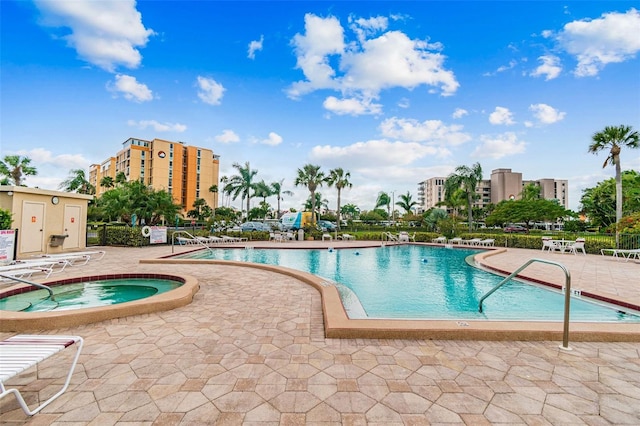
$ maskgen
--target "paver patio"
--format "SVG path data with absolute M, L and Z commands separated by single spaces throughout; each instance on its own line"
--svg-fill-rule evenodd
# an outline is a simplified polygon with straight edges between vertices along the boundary
M 54 334 L 78 334 L 85 338 L 85 347 L 68 391 L 34 418 L 27 418 L 10 396 L 0 401 L 0 424 L 162 425 L 189 424 L 387 424 L 498 424 L 575 425 L 640 424 L 640 343 L 571 342 L 572 351 L 559 350 L 557 341 L 523 342 L 339 339 L 326 339 L 324 333 L 320 296 L 316 289 L 287 276 L 261 270 L 221 265 L 188 265 L 183 272 L 199 279 L 201 288 L 190 305 L 175 310 L 44 332 Z M 637 278 L 640 265 L 591 256 L 555 257 L 570 264 L 575 287 L 594 286 L 597 290 L 640 302 Z M 169 254 L 168 247 L 106 248 L 107 254 L 103 260 L 63 272 L 64 277 L 123 271 L 177 273 L 175 265 L 139 264 L 137 260 Z M 59 357 L 70 357 L 72 350 L 48 360 L 9 383 L 20 386 L 31 404 L 62 380 L 66 366 Z M 540 252 L 511 250 L 506 254 L 491 257 L 496 266 L 515 269 L 526 255 L 540 257 Z M 535 271 L 549 278 L 547 270 Z M 0 338 L 10 337 L 11 333 L 0 333 Z

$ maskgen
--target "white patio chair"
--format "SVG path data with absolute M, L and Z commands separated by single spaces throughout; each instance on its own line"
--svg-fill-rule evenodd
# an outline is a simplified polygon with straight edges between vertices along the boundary
M 577 238 L 579 239 L 576 239 L 575 243 L 571 245 L 568 249 L 569 253 L 573 253 L 575 255 L 578 251 L 582 251 L 583 255 L 586 255 L 585 246 L 585 239 L 581 238 Z

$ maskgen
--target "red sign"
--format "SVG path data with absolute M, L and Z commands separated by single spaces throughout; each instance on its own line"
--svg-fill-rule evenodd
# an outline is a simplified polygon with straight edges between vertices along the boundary
M 75 218 L 73 217 L 71 217 L 70 220 L 71 223 L 74 223 L 75 222 Z
M 32 216 L 31 218 L 31 222 L 33 223 L 37 222 L 37 220 L 36 216 Z

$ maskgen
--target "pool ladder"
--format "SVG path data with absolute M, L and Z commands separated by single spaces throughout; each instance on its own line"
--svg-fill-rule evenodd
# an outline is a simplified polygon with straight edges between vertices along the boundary
M 483 301 L 487 298 L 502 286 L 511 280 L 531 264 L 537 262 L 554 265 L 559 267 L 565 272 L 565 285 L 564 289 L 565 295 L 564 312 L 563 343 L 560 349 L 570 350 L 569 343 L 569 317 L 570 309 L 571 287 L 571 280 L 570 273 L 565 266 L 557 262 L 544 259 L 533 258 L 529 260 L 504 279 L 484 295 L 479 302 L 479 312 L 483 313 Z

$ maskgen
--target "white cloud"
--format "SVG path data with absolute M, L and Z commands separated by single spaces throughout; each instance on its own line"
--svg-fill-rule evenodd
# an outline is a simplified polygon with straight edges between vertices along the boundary
M 29 150 L 22 150 L 16 151 L 16 154 L 21 156 L 30 158 L 33 162 L 31 164 L 37 167 L 38 164 L 49 164 L 56 165 L 61 168 L 66 169 L 88 168 L 90 162 L 81 155 L 79 154 L 67 154 L 55 155 L 50 151 L 44 148 L 36 148 Z
M 200 90 L 198 92 L 198 97 L 204 102 L 211 105 L 217 105 L 221 104 L 223 94 L 226 89 L 220 84 L 213 79 L 197 76 L 197 85 Z
M 261 51 L 263 47 L 264 36 L 262 34 L 259 40 L 255 40 L 250 42 L 248 48 L 248 58 L 253 59 L 255 59 L 255 52 L 257 51 Z
M 388 31 L 375 38 L 367 38 L 386 29 L 387 21 L 380 17 L 365 20 L 357 19 L 350 19 L 352 29 L 356 30 L 356 41 L 345 41 L 344 29 L 335 17 L 323 18 L 308 13 L 305 17 L 305 33 L 296 35 L 292 41 L 297 58 L 297 68 L 301 69 L 306 79 L 292 84 L 288 90 L 288 96 L 295 99 L 313 91 L 323 89 L 336 90 L 350 98 L 377 98 L 381 90 L 397 87 L 412 89 L 421 85 L 426 85 L 440 90 L 441 95 L 446 96 L 454 94 L 459 86 L 453 73 L 443 67 L 445 57 L 438 52 L 442 49 L 442 44 L 410 39 L 405 33 L 397 31 Z
M 108 1 L 86 1 L 64 0 L 51 1 L 43 0 L 36 0 L 35 3 L 42 14 L 42 24 L 51 27 L 69 27 L 70 33 L 61 36 L 78 54 L 83 59 L 110 72 L 114 72 L 115 68 L 120 65 L 130 68 L 136 68 L 140 65 L 142 57 L 138 49 L 145 46 L 150 36 L 154 34 L 153 30 L 144 28 L 141 15 L 136 9 L 136 2 L 132 0 Z
M 533 112 L 535 117 L 543 124 L 551 124 L 555 123 L 564 119 L 566 112 L 561 112 L 554 108 L 546 104 L 541 103 L 539 104 L 534 104 L 530 105 L 529 110 Z
M 323 103 L 324 108 L 333 113 L 339 115 L 351 115 L 355 116 L 367 114 L 374 115 L 382 113 L 382 105 L 378 104 L 372 103 L 372 99 L 359 99 L 355 98 L 339 99 L 333 96 L 328 96 Z
M 461 118 L 464 116 L 468 115 L 468 111 L 464 109 L 458 108 L 456 108 L 456 109 L 452 115 L 452 118 L 457 119 Z
M 513 119 L 513 114 L 506 108 L 498 106 L 489 116 L 489 122 L 494 125 L 501 125 L 499 124 L 507 125 L 511 125 L 516 123 Z
M 530 73 L 530 75 L 535 77 L 544 76 L 546 81 L 551 80 L 556 78 L 561 74 L 562 68 L 560 65 L 560 60 L 557 56 L 551 55 L 543 55 L 538 58 L 542 63 L 535 70 Z
M 463 126 L 459 125 L 454 125 L 448 126 L 438 120 L 427 120 L 422 122 L 412 119 L 405 119 L 393 117 L 383 121 L 380 125 L 381 134 L 388 138 L 398 139 L 408 141 L 435 144 L 445 146 L 456 146 L 472 140 L 469 134 L 462 132 Z
M 508 132 L 493 137 L 488 135 L 481 135 L 481 143 L 474 151 L 471 155 L 473 157 L 499 159 L 507 156 L 524 153 L 527 144 L 523 141 L 519 141 L 516 134 L 512 132 Z
M 120 93 L 128 100 L 139 102 L 151 101 L 154 97 L 152 92 L 145 84 L 139 83 L 135 77 L 121 74 L 115 75 L 115 81 L 107 83 L 107 89 L 116 94 Z
M 178 123 L 161 123 L 155 120 L 139 120 L 141 121 L 128 120 L 127 124 L 130 126 L 137 127 L 140 129 L 145 129 L 149 127 L 158 132 L 183 132 L 187 129 L 186 125 Z
M 232 143 L 239 142 L 240 138 L 239 137 L 234 131 L 229 129 L 224 129 L 221 135 L 216 135 L 214 139 L 218 142 L 223 143 Z
M 259 142 L 263 144 L 271 146 L 276 146 L 282 143 L 283 142 L 283 138 L 281 136 L 274 132 L 270 132 L 267 139 L 264 139 Z
M 401 108 L 405 109 L 410 107 L 410 100 L 407 98 L 403 98 L 398 101 L 397 106 Z
M 363 42 L 367 38 L 387 29 L 388 25 L 388 18 L 381 16 L 366 19 L 364 18 L 359 18 L 349 17 L 350 27 L 357 37 L 360 42 Z
M 311 161 L 321 163 L 329 167 L 335 167 L 346 164 L 352 169 L 370 168 L 372 164 L 389 166 L 404 166 L 428 155 L 436 155 L 441 156 L 446 155 L 445 151 L 435 147 L 425 145 L 415 142 L 390 142 L 386 140 L 371 140 L 366 142 L 359 142 L 346 146 L 336 146 L 326 145 L 313 147 L 309 155 Z
M 632 8 L 625 13 L 614 12 L 604 13 L 599 19 L 574 21 L 566 24 L 561 32 L 556 37 L 557 43 L 568 53 L 576 57 L 578 63 L 574 72 L 577 77 L 596 76 L 607 64 L 622 62 L 634 58 L 640 49 L 640 39 L 639 35 L 640 21 L 640 12 Z

